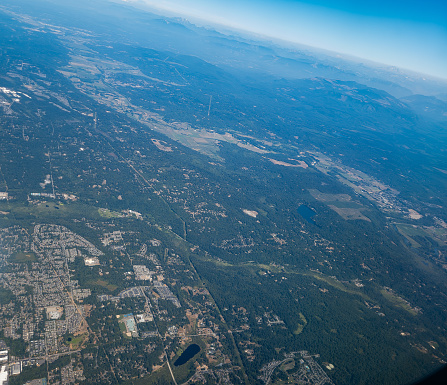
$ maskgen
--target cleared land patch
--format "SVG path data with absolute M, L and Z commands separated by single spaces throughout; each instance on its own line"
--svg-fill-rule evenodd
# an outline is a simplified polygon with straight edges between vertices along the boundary
M 341 216 L 343 219 L 348 220 L 364 220 L 370 222 L 369 218 L 362 214 L 361 210 L 365 209 L 363 208 L 341 208 L 334 205 L 328 205 L 331 209 Z
M 335 194 L 323 193 L 316 189 L 308 189 L 308 190 L 313 197 L 317 200 L 321 201 L 322 202 L 347 202 L 351 201 L 351 197 L 347 194 Z
M 11 258 L 11 262 L 16 263 L 21 263 L 34 262 L 37 260 L 35 254 L 32 252 L 24 252 L 20 251 L 13 254 L 12 254 Z
M 362 211 L 368 209 L 359 203 L 352 201 L 352 197 L 347 194 L 337 194 L 323 193 L 316 189 L 308 189 L 309 193 L 317 200 L 326 204 L 334 211 L 344 219 L 347 220 L 362 220 L 370 222 L 370 219 L 363 214 Z
M 293 332 L 294 335 L 298 335 L 302 332 L 304 328 L 307 324 L 307 321 L 304 315 L 300 312 L 299 315 L 300 319 L 300 323 L 299 321 L 296 328 Z
M 258 214 L 258 212 L 253 210 L 243 209 L 243 212 L 248 215 L 254 218 L 256 218 Z
M 101 279 L 96 279 L 98 280 L 86 282 L 88 283 L 86 284 L 100 286 L 105 288 L 112 292 L 118 288 L 118 286 L 111 284 L 110 283 L 106 281 Z
M 276 165 L 279 165 L 289 167 L 293 167 L 308 168 L 308 165 L 303 161 L 292 159 L 293 161 L 298 162 L 294 164 L 286 162 L 280 161 L 270 158 L 269 157 L 269 161 Z
M 420 308 L 412 307 L 410 303 L 395 293 L 392 289 L 388 288 L 385 287 L 384 289 L 380 290 L 381 294 L 390 302 L 395 306 L 403 309 L 411 314 L 415 316 L 416 315 L 420 312 Z
M 79 348 L 81 346 L 88 336 L 88 334 L 83 334 L 76 336 L 70 334 L 65 338 L 65 342 L 69 347 L 70 345 L 70 349 L 75 350 Z
M 423 227 L 410 224 L 398 223 L 394 223 L 400 234 L 406 238 L 410 243 L 412 247 L 417 248 L 422 246 L 416 241 L 415 237 L 429 238 L 436 242 L 440 246 L 447 246 L 447 229 L 441 227 L 427 226 Z
M 17 218 L 27 218 L 31 219 L 38 218 L 39 220 L 43 220 L 47 218 L 76 218 L 83 217 L 95 219 L 100 219 L 101 217 L 97 209 L 93 206 L 76 202 L 72 203 L 55 201 L 47 201 L 43 200 L 31 205 L 26 206 L 19 202 L 8 203 L 8 209 L 11 215 Z
M 98 211 L 99 215 L 104 218 L 110 219 L 111 218 L 118 218 L 123 217 L 123 214 L 122 214 L 118 212 L 103 208 L 99 208 Z
M 165 142 L 163 142 L 157 139 L 151 139 L 152 142 L 159 150 L 167 152 L 171 152 L 173 151 L 171 147 L 167 146 Z

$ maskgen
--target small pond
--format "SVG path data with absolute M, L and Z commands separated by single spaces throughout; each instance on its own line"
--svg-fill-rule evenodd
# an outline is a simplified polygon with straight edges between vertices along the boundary
M 200 349 L 199 345 L 195 344 L 190 344 L 186 349 L 181 355 L 174 363 L 174 366 L 180 366 L 186 363 L 198 353 L 199 353 L 201 349 Z
M 314 211 L 307 206 L 305 205 L 300 205 L 297 210 L 300 215 L 307 221 L 315 225 L 317 224 L 312 220 L 312 217 L 316 215 L 315 211 Z

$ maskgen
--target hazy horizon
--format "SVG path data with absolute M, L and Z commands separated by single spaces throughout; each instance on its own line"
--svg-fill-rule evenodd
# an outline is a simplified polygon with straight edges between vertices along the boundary
M 355 4 L 349 1 L 314 0 L 304 1 L 282 0 L 275 1 L 267 0 L 256 1 L 250 0 L 235 1 L 203 0 L 121 0 L 127 3 L 142 3 L 160 10 L 168 11 L 183 17 L 196 19 L 265 36 L 312 47 L 404 69 L 447 80 L 447 5 L 437 1 L 426 2 L 423 10 L 417 1 L 394 1 L 390 3 L 380 1 Z

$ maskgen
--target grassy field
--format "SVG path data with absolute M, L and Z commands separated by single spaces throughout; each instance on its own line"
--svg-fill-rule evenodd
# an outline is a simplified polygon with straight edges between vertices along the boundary
M 87 284 L 89 285 L 96 286 L 100 286 L 105 288 L 111 292 L 112 292 L 118 288 L 118 286 L 111 284 L 108 282 L 102 279 L 98 279 L 94 281 L 88 281 Z
M 424 230 L 417 227 L 413 227 L 412 225 L 402 224 L 397 224 L 398 223 L 395 224 L 400 234 L 407 239 L 407 240 L 411 245 L 411 247 L 418 248 L 422 246 L 411 237 L 417 236 L 421 236 L 423 237 L 427 236 L 427 234 Z
M 297 327 L 293 332 L 294 335 L 298 335 L 302 332 L 304 328 L 307 324 L 307 321 L 304 315 L 300 312 L 299 314 L 300 318 L 300 322 L 297 325 Z
M 396 225 L 400 231 L 404 232 L 406 235 L 411 236 L 425 236 L 427 235 L 426 231 L 422 229 L 419 227 L 408 224 L 404 224 L 398 223 L 400 224 L 396 224 Z
M 174 385 L 172 378 L 166 364 L 154 372 L 153 372 L 148 376 L 142 378 L 136 379 L 131 379 L 123 383 L 126 385 L 148 385 L 157 384 Z
M 20 252 L 13 253 L 11 257 L 10 262 L 16 263 L 20 263 L 35 262 L 37 259 L 34 253 L 32 252 L 26 252 L 18 251 Z
M 418 312 L 411 307 L 409 303 L 397 295 L 390 291 L 385 289 L 384 289 L 380 291 L 383 296 L 396 307 L 400 307 L 414 316 L 418 314 Z
M 324 282 L 337 289 L 349 294 L 358 295 L 362 297 L 364 299 L 368 301 L 372 301 L 367 295 L 360 291 L 354 290 L 347 287 L 342 283 L 339 281 L 335 279 L 321 274 L 313 273 L 304 273 L 301 275 L 305 275 L 310 276 L 316 279 Z
M 109 219 L 114 218 L 120 218 L 124 216 L 121 213 L 107 209 L 101 208 L 100 209 L 99 207 L 98 212 L 101 217 Z
M 119 327 L 122 332 L 125 333 L 127 332 L 127 330 L 124 323 L 122 322 L 117 323 L 119 324 Z
M 70 349 L 75 350 L 79 348 L 82 343 L 86 338 L 89 335 L 85 334 L 81 334 L 83 335 L 76 336 L 70 335 L 65 339 L 65 343 L 70 346 Z
M 76 202 L 72 203 L 64 203 L 56 201 L 41 201 L 34 204 L 25 204 L 16 202 L 12 203 L 9 202 L 0 204 L 0 211 L 10 212 L 5 217 L 18 220 L 24 220 L 29 219 L 33 220 L 37 219 L 41 220 L 43 219 L 64 218 L 68 219 L 85 217 L 86 218 L 99 220 L 102 218 L 96 207 Z

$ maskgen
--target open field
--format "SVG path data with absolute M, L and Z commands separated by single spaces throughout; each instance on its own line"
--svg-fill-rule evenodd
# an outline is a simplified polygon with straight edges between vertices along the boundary
M 436 242 L 440 246 L 447 246 L 447 229 L 442 227 L 426 226 L 423 227 L 410 224 L 398 223 L 394 223 L 400 234 L 402 235 L 410 242 L 411 246 L 417 248 L 422 246 L 413 238 L 418 237 L 429 238 Z
M 392 291 L 385 288 L 380 291 L 385 298 L 395 306 L 403 309 L 408 312 L 414 316 L 418 314 L 418 311 L 412 307 L 411 306 L 408 302 L 396 294 Z
M 111 292 L 112 292 L 118 288 L 118 286 L 112 284 L 102 279 L 98 279 L 95 281 L 89 281 L 88 284 L 94 286 L 100 286 L 105 288 Z
M 77 203 L 79 202 L 71 203 L 64 203 L 56 201 L 41 201 L 34 204 L 26 204 L 15 202 L 14 203 L 8 202 L 9 203 L 4 202 L 0 203 L 0 210 L 8 211 L 7 218 L 14 219 L 37 219 L 42 220 L 56 218 L 78 218 L 83 217 L 93 219 L 99 219 L 102 217 L 96 208 L 87 204 Z
M 347 202 L 351 201 L 351 197 L 347 194 L 335 194 L 323 193 L 316 189 L 308 189 L 308 190 L 313 197 L 318 200 L 322 202 Z
M 348 220 L 362 220 L 370 222 L 370 219 L 364 215 L 363 216 L 362 209 L 360 208 L 343 208 L 337 207 L 333 205 L 329 205 L 329 207 L 343 218 L 343 219 Z
M 110 219 L 111 218 L 119 218 L 124 216 L 121 213 L 107 209 L 101 208 L 99 208 L 98 211 L 99 215 L 104 218 Z
M 347 220 L 362 220 L 370 222 L 370 219 L 361 212 L 366 209 L 364 206 L 359 203 L 352 201 L 351 195 L 345 194 L 335 194 L 323 193 L 316 189 L 308 189 L 309 193 L 317 200 L 326 204 L 334 211 L 344 219 Z
M 35 254 L 32 252 L 24 252 L 20 251 L 13 254 L 12 254 L 11 258 L 11 262 L 16 263 L 21 263 L 34 262 L 37 260 Z

